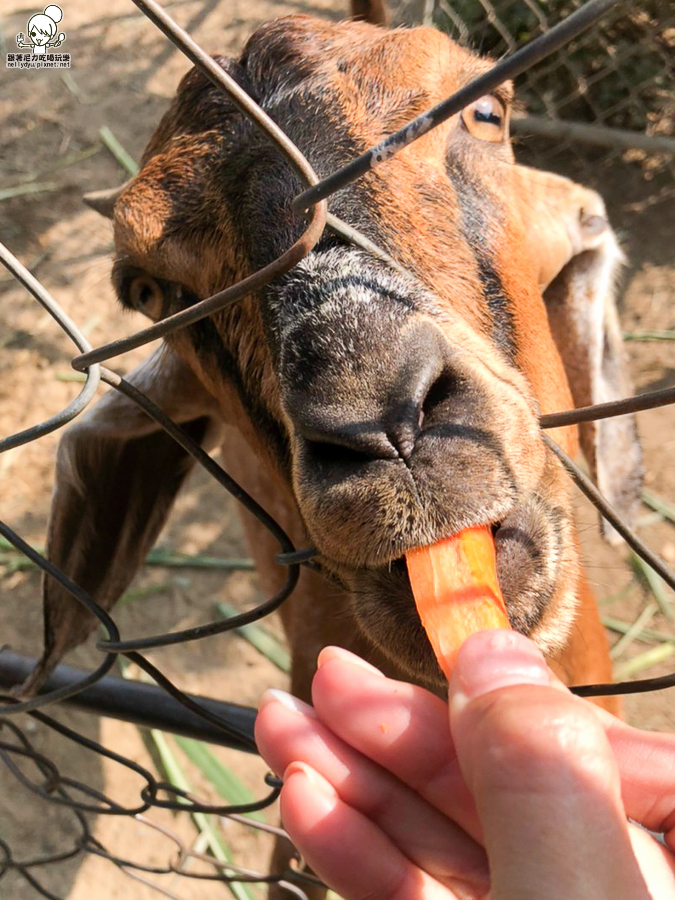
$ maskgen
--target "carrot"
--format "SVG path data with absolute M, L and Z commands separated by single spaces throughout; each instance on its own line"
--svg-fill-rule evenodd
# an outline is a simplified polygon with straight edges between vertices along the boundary
M 468 528 L 435 544 L 410 550 L 406 555 L 407 566 L 417 610 L 440 666 L 449 680 L 459 648 L 470 634 L 482 630 L 511 627 L 497 578 L 495 546 L 489 526 Z

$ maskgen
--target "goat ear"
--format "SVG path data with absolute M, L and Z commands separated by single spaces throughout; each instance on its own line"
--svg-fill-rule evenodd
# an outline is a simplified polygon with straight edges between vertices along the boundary
M 115 203 L 129 184 L 130 184 L 132 179 L 130 179 L 118 187 L 90 192 L 86 193 L 82 198 L 84 203 L 104 217 L 109 219 L 113 219 L 113 212 Z
M 525 241 L 535 266 L 540 289 L 544 291 L 571 260 L 584 251 L 597 249 L 603 246 L 608 228 L 604 203 L 597 193 L 558 175 L 519 165 L 512 165 L 508 168 L 510 192 L 510 208 L 520 216 Z
M 510 168 L 511 206 L 520 216 L 524 239 L 534 264 L 547 309 L 550 328 L 564 364 L 576 407 L 585 406 L 631 396 L 632 387 L 627 368 L 615 299 L 616 277 L 624 258 L 607 220 L 604 202 L 597 193 L 560 176 L 514 164 Z M 629 524 L 635 521 L 639 506 L 642 481 L 641 453 L 634 416 L 628 415 L 581 424 L 580 429 L 581 447 L 600 491 Z M 602 520 L 603 535 L 613 544 L 620 540 L 614 529 Z
M 193 460 L 170 436 L 121 393 L 111 390 L 64 434 L 57 451 L 56 478 L 48 535 L 48 558 L 93 597 L 102 608 L 109 610 L 132 580 L 163 525 L 176 494 L 193 464 Z M 151 399 L 200 443 L 214 444 L 217 439 L 216 404 L 186 364 L 163 346 L 126 378 Z M 43 587 L 44 619 L 44 650 L 40 662 L 22 689 L 23 694 L 35 692 L 63 655 L 83 641 L 97 625 L 97 620 L 52 578 L 45 577 Z
M 627 397 L 634 393 L 627 367 L 615 296 L 617 272 L 625 259 L 608 224 L 601 230 L 596 220 L 593 248 L 576 253 L 547 287 L 544 294 L 551 330 L 566 370 L 575 405 L 580 407 Z M 639 508 L 642 483 L 642 463 L 635 416 L 626 415 L 580 424 L 581 447 L 600 491 L 628 524 L 633 524 Z M 612 544 L 620 541 L 618 533 L 602 519 L 603 534 Z

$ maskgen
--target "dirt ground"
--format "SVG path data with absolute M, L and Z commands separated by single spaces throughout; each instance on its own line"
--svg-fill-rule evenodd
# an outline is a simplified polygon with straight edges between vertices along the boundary
M 81 205 L 82 192 L 121 183 L 126 175 L 99 139 L 99 129 L 106 125 L 136 160 L 189 64 L 127 0 L 63 0 L 65 51 L 71 52 L 72 66 L 65 78 L 57 71 L 5 70 L 4 56 L 37 7 L 22 0 L 3 0 L 0 21 L 6 47 L 0 49 L 0 192 L 21 184 L 43 189 L 0 201 L 0 238 L 41 280 L 96 345 L 138 329 L 141 320 L 118 311 L 109 283 L 111 236 L 109 224 Z M 643 202 L 659 193 L 619 165 L 596 172 L 629 259 L 624 281 L 623 319 L 627 331 L 675 329 L 674 288 L 675 209 L 672 202 Z M 64 407 L 78 388 L 66 379 L 71 348 L 52 321 L 11 278 L 0 272 L 0 434 L 9 435 Z M 243 609 L 263 599 L 253 574 L 146 569 L 133 588 L 152 588 L 146 597 L 124 605 L 115 615 L 124 635 L 155 633 L 211 620 L 214 602 L 225 599 Z M 266 686 L 283 686 L 284 676 L 239 637 L 223 636 L 149 655 L 185 690 L 252 705 Z M 302 12 L 336 19 L 342 12 L 342 0 L 181 0 L 167 5 L 173 15 L 209 52 L 235 52 L 255 25 L 281 14 Z M 160 543 L 173 549 L 224 556 L 246 556 L 234 502 L 217 492 L 207 477 L 197 472 L 181 495 Z M 36 546 L 44 545 L 57 434 L 0 456 L 0 516 Z M 0 768 L 0 834 L 21 860 L 69 846 L 74 830 L 71 816 L 32 797 L 4 768 Z M 578 518 L 588 570 L 606 614 L 633 621 L 649 599 L 633 579 L 625 549 L 611 549 L 598 538 L 595 511 L 579 498 Z M 94 855 L 34 872 L 52 896 L 72 900 L 108 900 L 130 894 L 140 900 L 158 895 Z M 35 572 L 0 569 L 0 644 L 31 655 L 39 655 L 41 632 L 39 577 Z M 132 800 L 139 787 L 119 766 L 79 749 L 32 722 L 21 721 L 36 745 L 60 767 L 122 802 Z M 648 488 L 675 502 L 675 475 L 670 461 L 675 451 L 675 408 L 640 415 Z M 95 834 L 114 854 L 161 866 L 175 848 L 147 826 L 101 816 L 94 823 Z M 136 727 L 58 709 L 59 720 L 150 768 L 154 764 Z M 675 384 L 671 344 L 630 343 L 628 349 L 638 391 Z M 644 728 L 675 730 L 673 691 L 639 696 L 626 701 L 627 718 Z M 225 833 L 240 863 L 264 869 L 268 850 L 264 838 L 229 823 Z M 217 898 L 227 891 L 222 885 L 147 875 L 178 898 Z M 256 758 L 222 750 L 219 754 L 260 797 L 265 766 Z M 650 519 L 642 526 L 643 537 L 670 562 L 675 562 L 675 532 L 671 525 Z M 27 900 L 37 895 L 30 885 L 11 873 L 0 883 L 3 900 Z M 196 833 L 186 816 L 151 814 L 192 842 Z M 92 667 L 99 657 L 90 646 L 71 654 L 70 663 Z M 141 351 L 116 360 L 118 371 L 128 371 L 143 355 Z M 672 625 L 658 612 L 648 626 L 673 635 Z M 621 657 L 621 663 L 650 645 L 635 641 Z M 675 657 L 647 670 L 652 676 L 675 666 Z

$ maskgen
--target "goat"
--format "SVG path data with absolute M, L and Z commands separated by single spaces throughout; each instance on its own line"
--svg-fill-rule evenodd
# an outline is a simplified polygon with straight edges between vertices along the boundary
M 304 570 L 298 587 L 281 612 L 293 657 L 291 690 L 307 700 L 318 649 L 331 641 L 366 657 L 389 673 L 441 691 L 443 680 L 415 612 L 403 556 L 408 547 L 430 543 L 473 524 L 492 523 L 501 585 L 514 628 L 532 636 L 566 683 L 610 680 L 611 667 L 603 628 L 579 560 L 567 477 L 540 437 L 539 415 L 630 393 L 613 294 L 621 254 L 599 195 L 564 178 L 515 164 L 508 133 L 513 88 L 506 83 L 330 199 L 331 210 L 383 247 L 409 275 L 327 233 L 301 264 L 256 295 L 173 334 L 128 378 L 207 447 L 221 446 L 226 468 L 276 518 L 298 547 L 315 544 L 322 573 Z M 137 177 L 91 204 L 114 221 L 116 256 L 112 277 L 120 302 L 156 320 L 192 305 L 271 261 L 296 238 L 303 226 L 289 206 L 303 186 L 279 153 L 199 71 L 188 72 L 145 151 Z M 320 175 L 326 175 L 491 66 L 434 29 L 387 30 L 366 22 L 327 23 L 308 16 L 289 16 L 257 29 L 237 60 L 215 57 L 305 152 Z M 133 577 L 155 539 L 192 460 L 125 397 L 111 391 L 63 436 L 48 540 L 50 558 L 109 609 Z M 633 517 L 640 488 L 640 452 L 633 418 L 625 417 L 556 430 L 553 437 L 573 456 L 580 443 L 599 485 L 621 513 Z M 46 644 L 40 678 L 92 630 L 94 622 L 56 583 L 45 585 Z M 265 590 L 278 591 L 286 572 L 271 562 L 277 545 L 260 523 L 244 513 L 245 529 Z

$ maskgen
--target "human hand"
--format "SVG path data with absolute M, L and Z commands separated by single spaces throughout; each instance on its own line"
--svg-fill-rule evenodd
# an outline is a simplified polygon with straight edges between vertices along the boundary
M 473 634 L 460 651 L 450 689 L 449 706 L 419 687 L 385 678 L 378 670 L 342 649 L 324 649 L 312 690 L 313 708 L 281 692 L 265 693 L 255 729 L 260 751 L 273 770 L 284 775 L 281 805 L 284 826 L 315 872 L 346 900 L 479 900 L 531 900 L 553 897 L 568 900 L 675 900 L 675 736 L 638 731 L 567 691 L 550 672 L 534 643 L 514 632 Z M 648 833 L 627 821 L 628 816 L 665 836 L 667 846 L 660 845 Z

